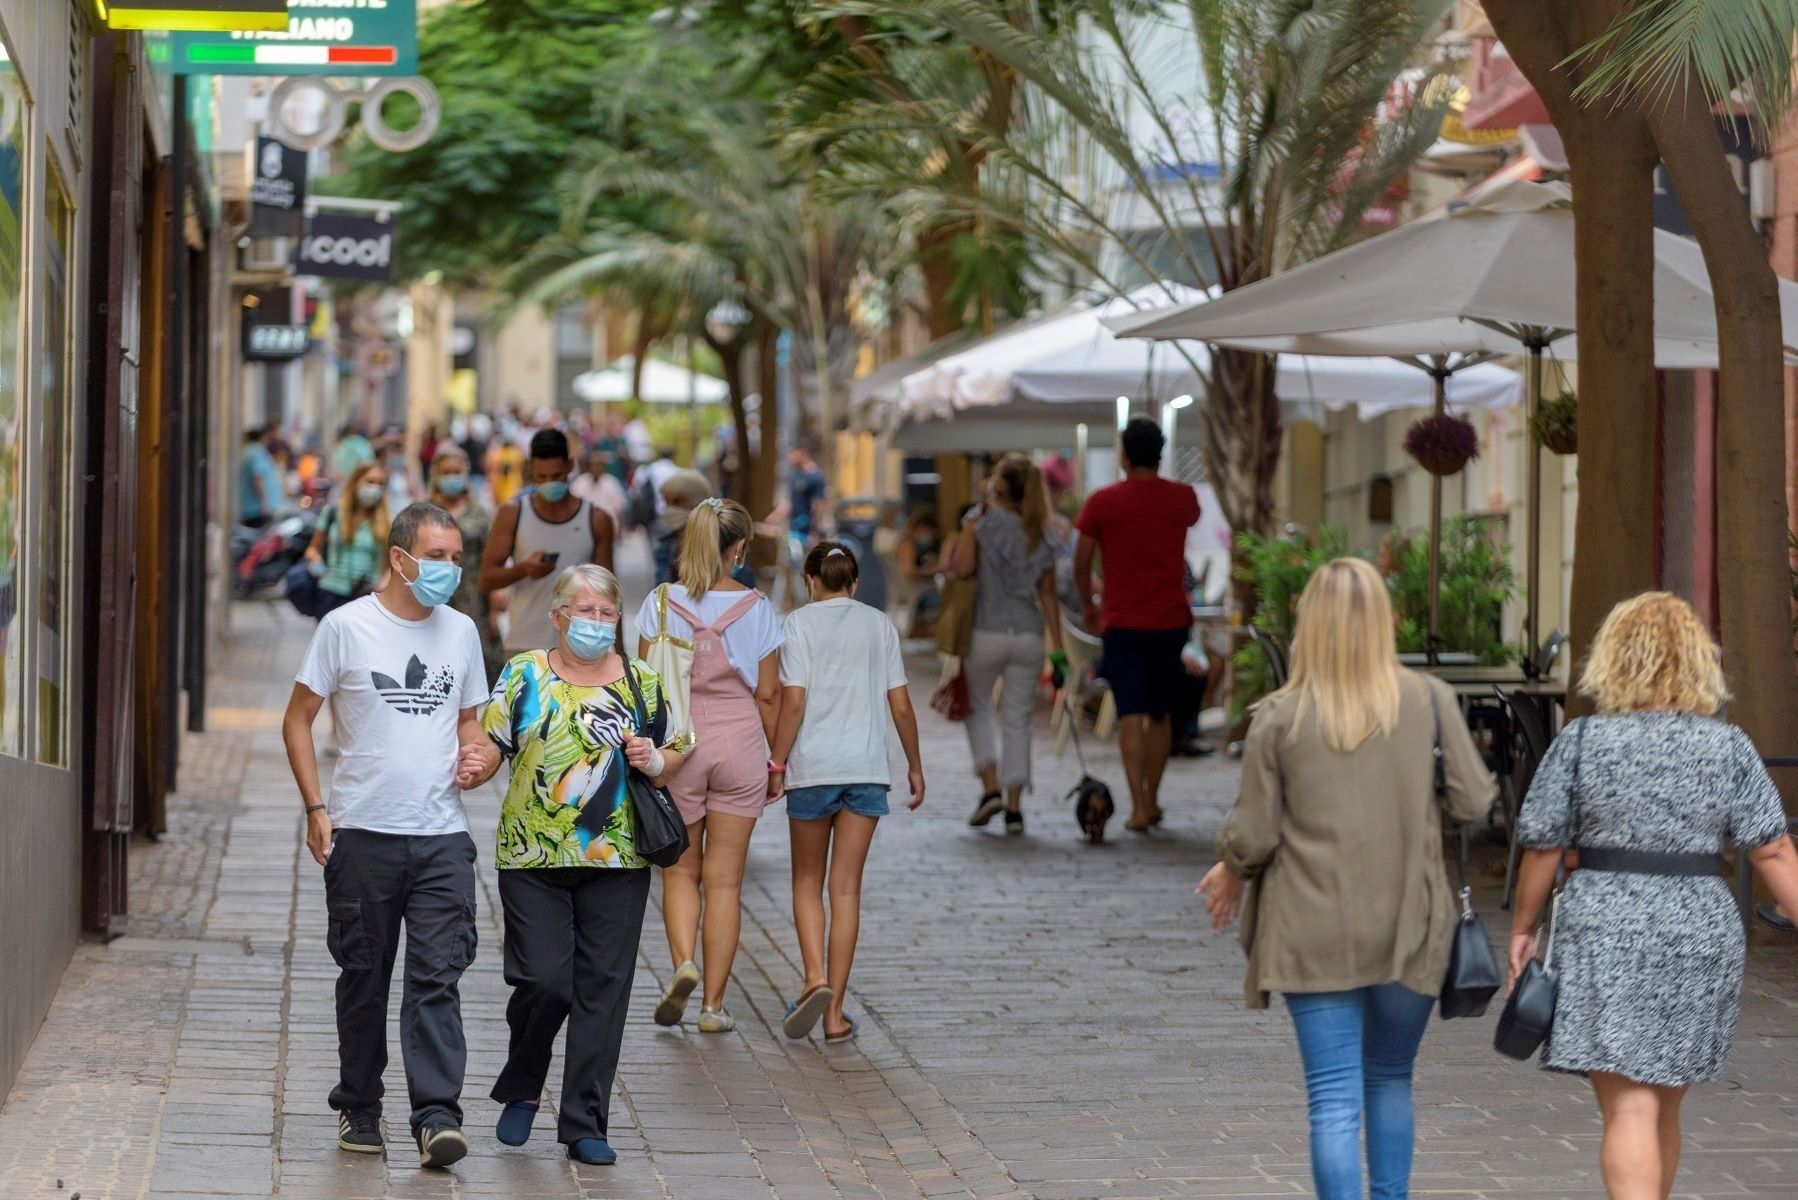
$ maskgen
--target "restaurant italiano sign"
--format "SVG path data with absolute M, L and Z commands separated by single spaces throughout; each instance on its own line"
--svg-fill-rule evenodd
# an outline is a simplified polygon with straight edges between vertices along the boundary
M 177 74 L 384 76 L 412 76 L 417 72 L 417 0 L 286 0 L 287 18 L 277 29 L 177 34 L 171 39 L 170 69 Z

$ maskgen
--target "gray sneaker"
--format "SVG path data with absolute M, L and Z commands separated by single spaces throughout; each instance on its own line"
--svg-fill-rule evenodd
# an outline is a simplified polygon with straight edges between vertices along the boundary
M 701 981 L 701 972 L 693 960 L 687 960 L 678 967 L 670 984 L 654 1011 L 654 1019 L 657 1025 L 669 1027 L 678 1025 L 684 1016 L 685 1006 L 691 994 Z
M 703 1033 L 728 1033 L 736 1028 L 734 1018 L 725 1009 L 702 1007 L 697 1024 L 699 1031 Z

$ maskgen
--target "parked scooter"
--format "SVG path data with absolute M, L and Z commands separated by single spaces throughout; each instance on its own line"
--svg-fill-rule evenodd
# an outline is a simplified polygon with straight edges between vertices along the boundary
M 232 532 L 233 592 L 237 599 L 270 599 L 279 598 L 286 573 L 302 559 L 317 527 L 318 508 L 286 510 L 261 530 L 240 526 Z

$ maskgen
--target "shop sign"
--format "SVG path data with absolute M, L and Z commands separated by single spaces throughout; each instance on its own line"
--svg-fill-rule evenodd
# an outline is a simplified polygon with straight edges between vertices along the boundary
M 307 154 L 270 137 L 258 137 L 255 146 L 251 186 L 252 215 L 249 233 L 253 236 L 272 236 L 291 235 L 302 226 L 307 184 Z
M 296 275 L 384 282 L 392 278 L 396 226 L 391 222 L 362 217 L 319 213 L 309 218 L 305 232 L 298 241 L 293 269 Z
M 268 76 L 319 75 L 342 76 L 408 76 L 418 74 L 417 0 L 286 0 L 287 19 L 267 30 L 176 34 L 171 43 L 171 70 L 177 74 L 226 74 Z
M 216 33 L 247 31 L 280 31 L 288 26 L 288 0 L 98 0 L 98 11 L 111 29 L 142 31 L 210 31 Z
M 304 325 L 246 323 L 244 351 L 245 360 L 285 362 L 299 357 L 305 353 L 310 343 L 309 329 Z

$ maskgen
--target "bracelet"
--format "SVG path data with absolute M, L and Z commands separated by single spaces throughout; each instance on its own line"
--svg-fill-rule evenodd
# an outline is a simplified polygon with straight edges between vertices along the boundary
M 324 811 L 327 806 L 321 803 L 305 806 L 304 813 L 307 817 L 316 812 Z
M 771 757 L 767 763 L 767 769 L 770 774 L 785 774 L 787 770 L 787 766 L 782 763 L 776 763 Z

